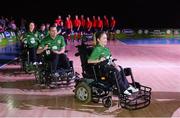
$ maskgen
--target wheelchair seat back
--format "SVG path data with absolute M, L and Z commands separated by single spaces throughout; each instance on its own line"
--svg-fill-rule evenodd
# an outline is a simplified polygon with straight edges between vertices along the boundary
M 91 54 L 93 50 L 93 46 L 88 45 L 84 44 L 77 46 L 78 50 L 78 53 L 76 53 L 76 56 L 80 56 L 81 63 L 82 69 L 82 74 L 84 78 L 101 78 L 102 76 L 101 72 L 99 71 L 100 69 L 100 65 L 102 64 L 88 64 L 88 59 Z
M 82 69 L 82 73 L 83 77 L 85 77 L 86 78 L 91 76 L 92 78 L 93 72 L 91 64 L 88 64 L 88 58 L 92 52 L 93 48 L 93 47 L 85 45 L 87 44 L 82 44 L 82 45 L 77 46 L 78 50 L 78 53 L 76 53 L 76 56 L 80 56 L 81 63 Z

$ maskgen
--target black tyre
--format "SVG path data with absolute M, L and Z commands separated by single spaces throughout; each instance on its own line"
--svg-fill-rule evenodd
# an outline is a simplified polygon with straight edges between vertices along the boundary
M 104 107 L 109 108 L 112 106 L 112 97 L 109 96 L 104 98 L 103 97 L 102 102 Z
M 45 79 L 43 74 L 41 70 L 36 70 L 35 73 L 35 77 L 37 85 L 38 84 L 45 84 Z
M 91 102 L 92 98 L 91 88 L 88 86 L 89 85 L 84 82 L 81 82 L 76 86 L 75 91 L 75 96 L 78 101 L 85 104 Z
M 30 73 L 31 69 L 29 64 L 26 62 L 25 61 L 24 69 L 26 73 Z

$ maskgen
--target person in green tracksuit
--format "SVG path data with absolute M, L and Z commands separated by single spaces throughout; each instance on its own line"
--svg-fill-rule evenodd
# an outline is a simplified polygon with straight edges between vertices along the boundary
M 69 61 L 65 53 L 65 49 L 66 43 L 65 45 L 64 37 L 60 35 L 57 34 L 57 30 L 56 26 L 52 25 L 51 27 L 50 25 L 50 30 L 49 32 L 50 34 L 42 40 L 42 41 L 39 47 L 38 46 L 37 54 L 41 54 L 42 52 L 46 51 L 46 55 L 48 55 L 50 55 L 46 57 L 49 59 L 52 64 L 52 71 L 54 74 L 59 66 L 65 69 L 69 68 L 70 64 L 69 66 Z M 50 50 L 50 52 L 51 53 L 47 54 L 47 50 Z
M 49 35 L 48 31 L 46 29 L 45 24 L 41 24 L 39 31 L 38 31 L 41 39 L 43 40 L 45 37 Z
M 40 36 L 38 32 L 39 31 L 35 31 L 35 24 L 34 22 L 30 22 L 29 24 L 29 28 L 28 32 L 24 34 L 23 38 L 23 42 L 26 46 L 27 50 L 28 48 L 29 53 L 29 57 L 30 63 L 36 64 L 37 62 L 37 56 L 36 54 L 37 48 L 39 44 L 41 39 L 40 40 Z
M 96 33 L 96 41 L 97 43 L 88 59 L 88 63 L 92 63 L 95 64 L 100 63 L 101 67 L 100 71 L 102 71 L 102 73 L 106 73 L 108 74 L 108 78 L 107 81 L 112 84 L 115 84 L 116 80 L 115 79 L 115 75 L 110 75 L 111 73 L 109 72 L 115 72 L 116 74 L 117 80 L 118 78 L 118 83 L 116 84 L 119 84 L 121 91 L 124 94 L 129 95 L 133 94 L 130 92 L 136 92 L 139 90 L 130 85 L 129 84 L 126 78 L 122 74 L 122 72 L 118 65 L 117 65 L 112 61 L 111 57 L 111 53 L 109 49 L 110 48 L 105 47 L 107 44 L 107 36 L 105 32 L 101 31 Z M 102 62 L 107 61 L 108 59 L 108 63 L 104 63 Z

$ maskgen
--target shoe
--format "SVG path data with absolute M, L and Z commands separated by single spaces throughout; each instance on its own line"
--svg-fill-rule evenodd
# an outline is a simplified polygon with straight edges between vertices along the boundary
M 37 65 L 38 63 L 39 62 L 34 62 L 33 65 Z
M 127 90 L 125 90 L 124 93 L 125 95 L 129 95 L 130 97 L 131 93 Z
M 139 89 L 138 88 L 134 88 L 134 87 L 130 85 L 130 87 L 126 90 L 130 90 L 134 93 L 139 91 Z

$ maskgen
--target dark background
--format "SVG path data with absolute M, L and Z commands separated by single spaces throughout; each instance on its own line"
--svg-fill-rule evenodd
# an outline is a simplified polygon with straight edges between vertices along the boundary
M 108 17 L 113 16 L 118 20 L 118 26 L 121 28 L 180 28 L 180 3 L 176 0 L 120 0 L 47 0 L 49 1 L 41 0 L 26 0 L 20 1 L 16 0 L 12 1 L 5 0 L 7 1 L 2 1 L 0 9 L 1 9 L 1 15 L 8 16 L 12 16 L 18 20 L 23 17 L 29 20 L 32 20 L 39 24 L 45 22 L 52 22 L 58 15 L 65 16 L 70 13 L 72 17 L 76 14 L 83 14 L 86 16 L 98 15 L 102 16 L 106 14 Z

